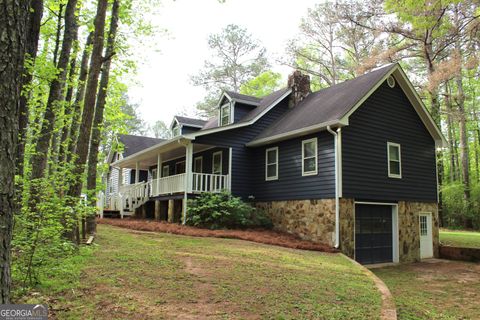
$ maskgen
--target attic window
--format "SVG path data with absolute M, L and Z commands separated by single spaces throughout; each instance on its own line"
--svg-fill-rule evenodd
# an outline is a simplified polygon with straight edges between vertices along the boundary
M 389 76 L 387 79 L 387 83 L 390 88 L 394 88 L 395 86 L 395 78 L 394 80 L 393 76 Z
M 222 126 L 227 125 L 231 123 L 231 112 L 230 103 L 225 103 L 227 104 L 222 105 L 220 109 L 220 126 Z
M 180 135 L 180 126 L 176 125 L 172 128 L 172 136 L 175 137 Z

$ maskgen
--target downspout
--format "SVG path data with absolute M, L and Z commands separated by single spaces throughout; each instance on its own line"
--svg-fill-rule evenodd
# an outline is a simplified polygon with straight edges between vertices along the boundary
M 340 219 L 339 196 L 339 180 L 338 149 L 338 143 L 337 139 L 338 135 L 334 130 L 332 130 L 330 126 L 327 126 L 327 130 L 334 136 L 334 154 L 335 160 L 334 158 L 335 164 L 335 242 L 334 247 L 339 249 L 340 239 Z

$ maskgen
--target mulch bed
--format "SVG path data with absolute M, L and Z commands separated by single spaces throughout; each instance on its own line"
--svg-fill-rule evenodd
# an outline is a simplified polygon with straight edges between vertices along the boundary
M 260 243 L 279 246 L 288 248 L 327 252 L 332 253 L 339 251 L 327 245 L 303 240 L 293 235 L 281 232 L 270 230 L 257 229 L 241 230 L 212 230 L 199 228 L 161 221 L 144 220 L 134 219 L 114 219 L 104 218 L 96 220 L 100 224 L 105 224 L 134 230 L 160 232 L 189 236 L 206 237 L 227 238 L 245 240 Z

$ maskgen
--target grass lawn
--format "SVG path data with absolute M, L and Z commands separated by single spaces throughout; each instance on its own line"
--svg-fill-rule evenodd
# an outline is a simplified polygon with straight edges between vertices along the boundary
M 453 246 L 463 247 L 480 248 L 480 232 L 461 231 L 445 230 L 440 230 L 440 240 L 442 244 Z
M 58 319 L 309 319 L 379 319 L 381 298 L 372 280 L 363 273 L 362 269 L 340 255 L 290 249 L 231 239 L 199 238 L 158 233 L 149 233 L 123 229 L 105 225 L 98 225 L 97 247 L 90 258 L 80 259 L 84 265 L 79 282 L 67 290 L 51 283 L 66 281 L 60 276 L 52 275 L 48 289 L 40 291 L 42 299 L 46 298 Z
M 438 260 L 427 262 L 401 265 L 371 270 L 385 282 L 394 297 L 397 307 L 398 319 L 453 319 L 479 319 L 480 311 L 480 264 L 453 261 Z

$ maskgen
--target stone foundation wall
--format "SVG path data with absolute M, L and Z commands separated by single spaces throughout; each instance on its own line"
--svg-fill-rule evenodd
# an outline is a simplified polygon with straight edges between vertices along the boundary
M 353 259 L 354 258 L 355 244 L 355 220 L 354 199 L 349 199 L 341 198 L 340 201 L 340 248 L 343 253 L 349 257 Z
M 400 262 L 412 262 L 420 260 L 420 245 L 419 222 L 419 213 L 432 213 L 432 228 L 433 248 L 434 256 L 439 257 L 439 230 L 438 207 L 437 203 L 415 202 L 398 201 L 398 218 L 399 240 L 399 258 Z
M 327 244 L 332 246 L 334 245 L 335 211 L 335 199 L 323 199 L 319 200 L 296 200 L 282 201 L 260 202 L 256 203 L 257 208 L 265 211 L 271 218 L 275 229 L 296 235 L 303 239 Z

